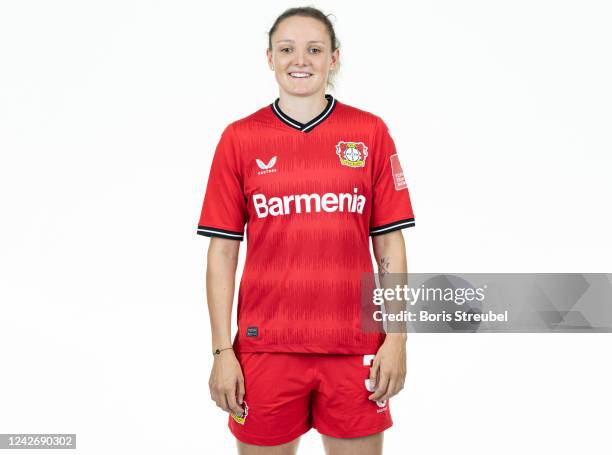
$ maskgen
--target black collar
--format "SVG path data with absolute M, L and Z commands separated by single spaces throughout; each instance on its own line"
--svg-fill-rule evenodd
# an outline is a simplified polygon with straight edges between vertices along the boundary
M 279 106 L 279 97 L 270 105 L 275 115 L 284 123 L 294 128 L 303 132 L 309 132 L 316 126 L 321 123 L 330 116 L 336 104 L 336 101 L 331 94 L 326 94 L 325 97 L 327 100 L 327 105 L 323 111 L 317 116 L 308 122 L 306 123 L 302 123 L 289 117 L 287 114 L 283 113 Z

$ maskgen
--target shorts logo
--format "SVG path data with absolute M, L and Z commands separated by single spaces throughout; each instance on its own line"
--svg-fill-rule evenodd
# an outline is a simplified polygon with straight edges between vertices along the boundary
M 340 141 L 336 146 L 336 153 L 340 159 L 340 163 L 345 166 L 354 168 L 359 167 L 364 167 L 367 155 L 368 155 L 367 146 L 362 142 L 348 142 Z
M 278 158 L 275 156 L 270 159 L 270 160 L 267 164 L 265 163 L 261 160 L 257 158 L 255 160 L 257 164 L 257 165 L 261 170 L 262 171 L 258 171 L 258 175 L 277 172 L 277 168 L 276 170 L 274 167 Z
M 248 327 L 247 329 L 246 336 L 249 337 L 257 337 L 258 335 L 258 327 Z
M 234 413 L 230 413 L 233 420 L 237 423 L 244 426 L 246 418 L 248 414 L 248 407 L 246 401 L 243 401 L 242 408 L 243 406 L 243 411 L 241 415 L 238 415 Z
M 398 156 L 399 155 L 395 154 L 390 156 L 391 166 L 391 172 L 392 172 L 395 189 L 398 191 L 407 188 L 407 186 Z

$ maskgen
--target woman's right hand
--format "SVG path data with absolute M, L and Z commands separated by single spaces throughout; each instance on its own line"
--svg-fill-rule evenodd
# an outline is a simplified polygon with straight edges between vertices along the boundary
M 244 387 L 244 379 L 240 365 L 233 351 L 234 350 L 228 349 L 215 356 L 213 365 L 209 381 L 209 386 L 212 400 L 221 408 L 227 412 L 232 412 L 238 415 L 242 415 L 243 411 L 242 405 L 245 392 Z

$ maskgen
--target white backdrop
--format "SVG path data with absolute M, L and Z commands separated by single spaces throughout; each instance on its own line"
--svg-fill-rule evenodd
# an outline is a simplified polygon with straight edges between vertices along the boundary
M 276 99 L 277 85 L 265 62 L 266 32 L 279 12 L 301 3 L 230 1 L 12 1 L 0 2 L 0 186 L 2 206 L 0 229 L 0 433 L 77 433 L 78 454 L 216 454 L 233 452 L 234 442 L 225 426 L 228 417 L 210 401 L 207 383 L 212 357 L 204 290 L 205 238 L 195 234 L 211 158 L 223 127 Z M 606 1 L 425 1 L 418 2 L 322 1 L 314 5 L 334 14 L 343 60 L 335 94 L 340 101 L 378 114 L 387 122 L 398 147 L 413 200 L 417 226 L 405 232 L 411 272 L 611 272 L 611 138 L 612 112 L 611 7 Z M 386 454 L 603 453 L 609 449 L 609 412 L 612 402 L 611 336 L 591 334 L 458 334 L 409 335 L 407 388 L 390 402 L 395 426 L 386 433 Z M 302 438 L 300 454 L 323 453 L 314 429 Z

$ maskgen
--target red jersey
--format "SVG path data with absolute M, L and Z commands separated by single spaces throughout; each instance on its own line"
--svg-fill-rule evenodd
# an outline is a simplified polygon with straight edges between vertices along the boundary
M 359 354 L 376 351 L 384 339 L 384 334 L 363 332 L 360 327 L 361 303 L 360 289 L 362 272 L 374 272 L 369 246 L 369 237 L 413 226 L 414 218 L 407 186 L 393 141 L 383 120 L 375 115 L 339 102 L 330 95 L 325 95 L 328 103 L 324 111 L 305 125 L 291 118 L 281 111 L 278 100 L 247 117 L 230 124 L 223 132 L 214 155 L 198 226 L 198 234 L 242 241 L 246 224 L 247 255 L 238 295 L 238 330 L 233 347 L 240 352 L 286 352 Z

